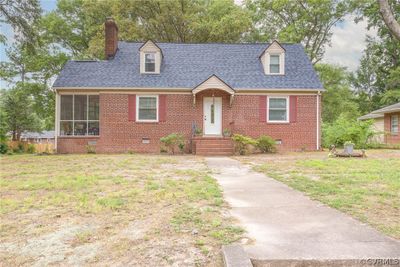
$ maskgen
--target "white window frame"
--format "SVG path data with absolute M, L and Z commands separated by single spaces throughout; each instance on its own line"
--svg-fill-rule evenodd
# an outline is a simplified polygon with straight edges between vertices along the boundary
M 157 65 L 156 52 L 144 52 L 144 73 L 156 73 Z M 146 55 L 149 55 L 147 54 L 152 54 L 154 57 L 154 71 L 146 71 Z
M 390 131 L 392 135 L 398 135 L 399 131 L 399 115 L 395 114 L 397 115 L 391 115 L 390 120 Z M 397 119 L 397 123 L 396 128 L 397 126 L 397 131 L 394 131 L 393 123 L 394 119 L 395 118 Z
M 99 108 L 99 119 L 97 120 L 89 120 L 89 96 L 91 96 L 95 95 L 99 96 L 99 94 L 89 93 L 74 93 L 72 94 L 68 93 L 62 93 L 57 96 L 58 100 L 57 101 L 59 104 L 57 108 L 57 126 L 56 124 L 57 130 L 57 136 L 62 137 L 68 137 L 68 138 L 72 137 L 77 138 L 98 137 L 101 135 L 90 135 L 88 134 L 89 128 L 89 122 L 98 122 L 99 124 L 99 129 L 100 127 L 100 105 Z M 86 97 L 87 109 L 86 114 L 87 112 L 86 120 L 76 120 L 74 119 L 75 111 L 75 95 L 85 95 Z M 72 96 L 72 120 L 61 120 L 61 97 L 64 96 Z M 86 129 L 86 135 L 75 135 L 75 121 L 86 121 L 87 124 Z M 61 133 L 61 129 L 60 124 L 65 121 L 66 122 L 72 122 L 72 135 L 62 135 Z
M 285 53 L 281 52 L 267 52 L 265 57 L 266 57 L 264 69 L 267 70 L 264 72 L 268 75 L 285 75 Z M 279 56 L 279 72 L 277 73 L 271 73 L 270 64 L 271 60 L 271 56 Z
M 271 53 L 273 54 L 269 54 L 269 59 L 268 64 L 269 74 L 273 75 L 277 75 L 281 74 L 281 54 L 277 54 Z M 278 56 L 278 61 L 279 66 L 278 64 L 279 67 L 278 72 L 274 73 L 271 72 L 271 57 L 273 56 Z
M 159 95 L 136 95 L 136 121 L 139 122 L 159 122 Z M 141 97 L 155 97 L 156 99 L 156 120 L 143 120 L 139 119 L 139 106 L 140 102 L 139 102 Z
M 267 99 L 267 122 L 270 123 L 289 123 L 290 119 L 290 102 L 289 104 L 290 99 L 289 96 L 268 96 Z M 270 99 L 286 99 L 286 111 L 287 117 L 286 115 L 286 120 L 271 120 L 269 119 L 270 103 Z

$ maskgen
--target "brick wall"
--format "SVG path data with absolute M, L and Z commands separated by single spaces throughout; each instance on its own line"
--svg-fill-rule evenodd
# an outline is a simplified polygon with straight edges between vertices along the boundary
M 153 123 L 136 122 L 128 121 L 128 94 L 100 94 L 100 136 L 97 141 L 96 150 L 100 153 L 116 153 L 129 151 L 158 153 L 160 149 L 159 138 L 174 132 L 182 133 L 189 141 L 192 133 L 192 123 L 196 124 L 198 128 L 203 128 L 203 97 L 212 95 L 212 90 L 207 90 L 198 94 L 196 98 L 196 106 L 193 108 L 193 97 L 189 94 L 166 94 L 166 101 L 167 109 L 165 122 Z M 296 122 L 283 124 L 260 122 L 259 117 L 259 95 L 239 95 L 235 96 L 232 107 L 229 106 L 229 94 L 215 90 L 214 95 L 223 97 L 223 114 L 222 119 L 223 129 L 231 129 L 233 133 L 239 133 L 256 137 L 262 134 L 269 135 L 276 139 L 282 139 L 282 145 L 278 146 L 280 150 L 289 151 L 294 151 L 303 149 L 316 150 L 316 95 L 298 95 L 297 118 Z M 71 153 L 84 152 L 88 140 L 93 140 L 93 138 L 58 138 L 58 152 L 63 153 Z M 150 144 L 142 144 L 142 138 L 149 138 Z M 190 146 L 188 142 L 188 150 Z
M 86 147 L 88 144 L 88 142 L 96 141 L 100 138 L 96 137 L 58 137 L 57 142 L 57 152 L 60 153 L 86 153 L 87 151 Z
M 384 123 L 385 139 L 385 143 L 388 144 L 400 144 L 400 132 L 399 132 L 396 134 L 391 133 L 391 116 L 393 115 L 397 115 L 400 122 L 400 112 L 398 112 L 396 113 L 385 114 L 384 117 Z M 400 130 L 400 127 L 399 128 Z

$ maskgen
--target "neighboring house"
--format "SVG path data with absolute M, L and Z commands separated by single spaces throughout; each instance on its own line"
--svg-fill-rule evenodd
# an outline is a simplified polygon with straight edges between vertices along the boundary
M 55 138 L 55 131 L 43 131 L 41 132 L 25 132 L 21 133 L 21 141 L 29 142 L 30 143 L 49 144 L 49 143 L 54 144 Z
M 362 120 L 374 119 L 374 126 L 375 130 L 383 134 L 379 135 L 376 141 L 383 143 L 390 144 L 400 144 L 399 122 L 400 120 L 400 102 L 377 110 L 376 110 L 357 119 Z
M 378 143 L 383 143 L 385 142 L 384 135 L 384 115 L 382 114 L 376 114 L 371 113 L 367 114 L 358 118 L 358 120 L 373 120 L 373 124 L 372 126 L 373 130 L 378 134 L 374 135 L 370 140 L 369 138 L 369 142 Z
M 105 48 L 106 60 L 98 61 L 68 61 L 52 86 L 56 93 L 56 146 L 59 153 L 85 152 L 87 144 L 96 145 L 96 152 L 124 152 L 129 150 L 139 152 L 160 152 L 160 138 L 172 133 L 182 133 L 188 141 L 188 150 L 198 154 L 232 154 L 232 145 L 230 139 L 223 137 L 223 130 L 228 129 L 233 133 L 253 136 L 268 135 L 277 140 L 279 150 L 293 151 L 302 149 L 319 150 L 320 144 L 321 92 L 324 90 L 314 69 L 301 44 L 281 44 L 276 41 L 269 44 L 262 43 L 252 44 L 232 44 L 212 43 L 208 44 L 156 43 L 150 40 L 144 43 L 126 42 L 118 42 L 118 27 L 112 19 L 108 19 L 105 24 Z M 194 135 L 200 131 L 200 136 Z

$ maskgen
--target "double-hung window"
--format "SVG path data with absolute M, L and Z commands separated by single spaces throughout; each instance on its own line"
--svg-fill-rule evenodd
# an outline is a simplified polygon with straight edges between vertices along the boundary
M 85 136 L 89 135 L 94 136 L 98 136 L 100 132 L 99 131 L 99 95 L 60 95 L 60 136 Z
M 396 135 L 399 133 L 399 116 L 397 115 L 392 115 L 391 118 L 391 134 Z
M 158 96 L 156 95 L 138 95 L 137 98 L 137 113 L 136 111 L 137 117 L 137 121 L 148 122 L 157 122 L 158 120 Z
M 287 97 L 268 97 L 268 101 L 267 105 L 268 109 L 268 122 L 273 122 L 282 123 L 289 122 L 289 98 Z
M 155 53 L 145 53 L 145 72 L 151 73 L 155 72 Z
M 272 55 L 274 54 L 270 55 L 269 66 L 269 72 L 272 74 L 279 74 L 280 72 L 280 55 Z

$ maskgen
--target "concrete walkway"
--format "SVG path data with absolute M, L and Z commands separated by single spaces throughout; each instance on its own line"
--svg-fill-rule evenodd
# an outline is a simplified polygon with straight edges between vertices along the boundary
M 400 242 L 381 234 L 372 228 L 334 209 L 327 207 L 319 202 L 310 200 L 307 196 L 275 180 L 253 171 L 247 166 L 227 157 L 210 157 L 205 159 L 209 167 L 214 171 L 213 175 L 223 188 L 225 200 L 232 206 L 231 214 L 242 222 L 241 223 L 247 231 L 249 237 L 255 240 L 254 244 L 245 246 L 245 250 L 251 258 L 258 259 L 356 259 L 379 258 L 400 258 Z

